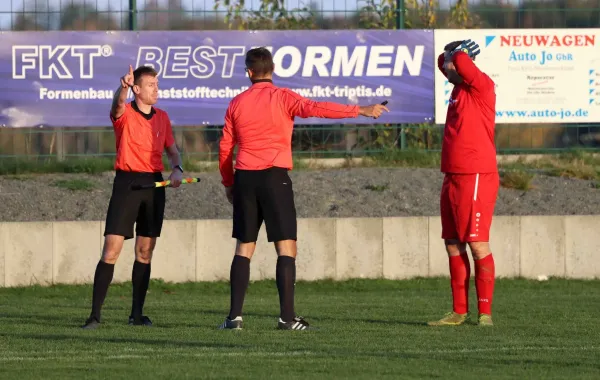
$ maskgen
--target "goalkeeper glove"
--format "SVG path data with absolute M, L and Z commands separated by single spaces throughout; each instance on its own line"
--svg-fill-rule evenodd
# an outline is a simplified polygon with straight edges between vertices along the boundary
M 481 53 L 479 45 L 473 41 L 469 39 L 462 42 L 462 44 L 457 47 L 452 51 L 450 55 L 454 55 L 456 52 L 461 51 L 467 54 L 471 59 L 475 59 L 476 56 Z

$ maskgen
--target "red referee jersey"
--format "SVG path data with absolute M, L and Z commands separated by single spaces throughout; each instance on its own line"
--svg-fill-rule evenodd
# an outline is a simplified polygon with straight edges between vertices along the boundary
M 226 112 L 222 138 L 219 147 L 219 165 L 223 185 L 228 187 L 233 185 L 233 149 L 238 144 L 235 169 L 248 170 L 260 170 L 272 167 L 293 168 L 291 146 L 294 117 L 306 118 L 310 117 L 333 118 L 354 118 L 359 116 L 359 107 L 355 105 L 344 105 L 328 102 L 317 102 L 307 99 L 288 89 L 275 86 L 271 81 L 261 81 L 254 84 L 247 90 L 233 98 Z
M 115 134 L 116 151 L 115 170 L 138 172 L 160 172 L 164 170 L 162 158 L 164 149 L 170 147 L 175 143 L 170 120 L 166 112 L 153 106 L 150 114 L 146 115 L 141 112 L 134 101 L 126 104 L 124 113 L 116 120 L 110 115 Z
M 466 53 L 458 52 L 453 55 L 452 60 L 458 74 L 463 78 L 464 82 L 454 86 L 449 102 L 442 146 L 441 171 L 445 173 L 482 173 L 497 172 L 497 166 L 495 140 L 495 107 L 496 101 L 495 84 L 491 78 L 480 70 Z M 438 57 L 438 68 L 446 76 L 443 68 L 444 60 L 444 53 Z

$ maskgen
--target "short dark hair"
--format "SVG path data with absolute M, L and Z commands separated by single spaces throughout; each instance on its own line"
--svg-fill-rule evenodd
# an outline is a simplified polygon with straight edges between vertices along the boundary
M 465 41 L 461 40 L 458 40 L 460 41 L 454 41 L 449 43 L 444 47 L 444 51 L 448 51 L 448 52 L 452 51 L 462 44 Z
M 158 75 L 157 71 L 153 68 L 150 66 L 140 66 L 133 72 L 134 76 L 134 84 L 138 84 L 141 77 L 145 75 L 149 75 L 155 77 Z
M 264 47 L 257 48 L 251 49 L 246 53 L 245 64 L 247 69 L 252 71 L 256 76 L 264 76 L 270 74 L 274 71 L 274 64 L 272 55 L 270 51 Z

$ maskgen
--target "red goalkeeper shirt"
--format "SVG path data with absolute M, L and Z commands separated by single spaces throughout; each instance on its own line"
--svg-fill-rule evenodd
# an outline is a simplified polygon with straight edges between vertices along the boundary
M 480 70 L 466 53 L 458 52 L 453 55 L 452 60 L 457 72 L 464 79 L 463 83 L 454 86 L 449 102 L 442 146 L 441 171 L 445 173 L 481 173 L 498 172 L 497 166 L 495 140 L 495 105 L 496 101 L 495 84 L 491 78 Z M 443 69 L 444 59 L 444 53 L 438 57 L 438 68 L 446 76 Z
M 344 105 L 328 102 L 317 102 L 307 99 L 288 89 L 275 86 L 271 81 L 261 81 L 254 84 L 247 90 L 232 99 L 226 111 L 222 138 L 219 145 L 219 167 L 222 178 L 222 184 L 228 187 L 232 185 L 234 172 L 233 161 L 233 152 L 235 145 L 239 145 L 236 160 L 235 169 L 248 170 L 260 170 L 272 167 L 293 168 L 291 147 L 294 118 L 299 117 L 303 118 L 316 117 L 335 119 L 342 118 L 354 118 L 359 116 L 359 107 L 355 105 Z

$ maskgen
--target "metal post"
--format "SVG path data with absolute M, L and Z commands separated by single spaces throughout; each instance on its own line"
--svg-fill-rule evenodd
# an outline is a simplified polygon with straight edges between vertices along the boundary
M 402 124 L 402 126 L 400 129 L 400 149 L 404 150 L 405 148 L 406 150 L 406 133 L 404 130 L 404 124 Z
M 404 4 L 404 0 L 396 0 L 396 29 L 404 29 L 405 20 L 404 19 L 404 8 L 405 8 Z
M 137 4 L 136 0 L 129 0 L 129 29 L 133 31 L 138 29 L 137 28 Z
M 64 128 L 60 127 L 56 129 L 56 150 L 57 160 L 60 161 L 64 161 L 65 157 L 64 144 Z
M 405 23 L 405 5 L 404 0 L 396 0 L 396 29 L 404 29 Z M 406 149 L 406 142 L 405 125 L 401 123 L 400 128 L 400 147 L 402 150 Z

